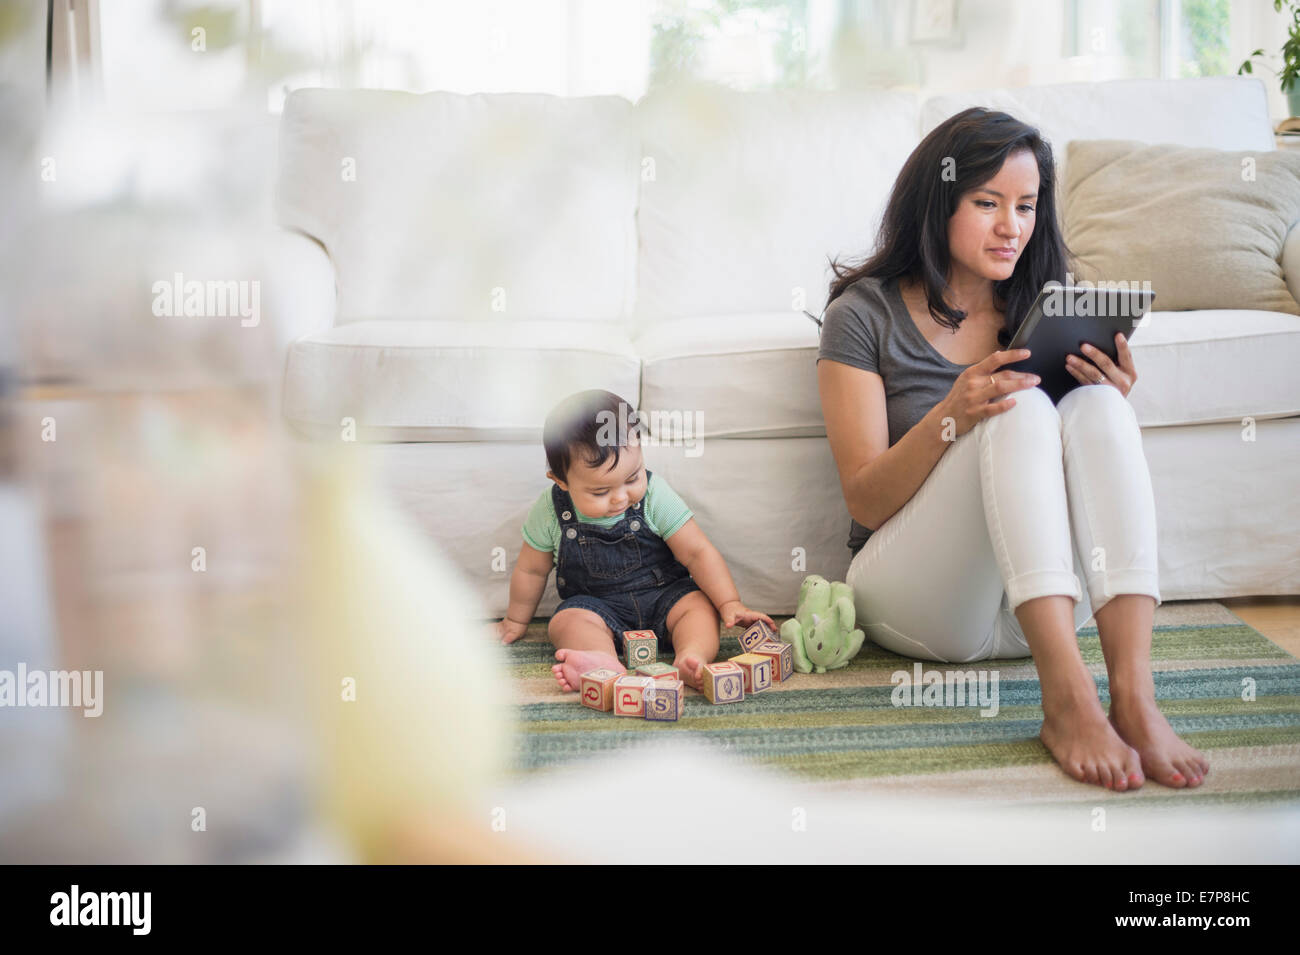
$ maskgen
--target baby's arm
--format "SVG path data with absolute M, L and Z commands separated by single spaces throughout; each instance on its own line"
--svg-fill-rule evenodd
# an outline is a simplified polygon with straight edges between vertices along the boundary
M 539 550 L 524 542 L 510 581 L 508 610 L 505 617 L 498 625 L 498 633 L 503 643 L 511 643 L 522 637 L 538 606 L 554 563 L 552 552 Z
M 751 610 L 742 603 L 733 580 L 722 556 L 699 527 L 692 517 L 682 527 L 667 538 L 667 542 L 677 560 L 687 568 L 692 577 L 717 608 L 724 627 L 740 625 L 747 626 L 762 619 L 775 630 L 776 625 L 769 616 Z

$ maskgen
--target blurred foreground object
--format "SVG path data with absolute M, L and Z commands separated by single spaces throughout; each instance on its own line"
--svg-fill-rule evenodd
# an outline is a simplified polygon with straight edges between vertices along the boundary
M 303 605 L 308 626 L 298 631 L 305 656 L 314 668 L 310 697 L 328 763 L 324 771 L 323 810 L 352 840 L 364 861 L 521 861 L 513 851 L 497 854 L 509 838 L 493 831 L 491 809 L 483 800 L 483 792 L 503 779 L 509 755 L 510 731 L 509 691 L 501 648 L 483 634 L 485 614 L 453 568 L 433 550 L 374 491 L 363 462 L 353 449 L 317 448 L 308 468 L 303 514 L 305 538 Z

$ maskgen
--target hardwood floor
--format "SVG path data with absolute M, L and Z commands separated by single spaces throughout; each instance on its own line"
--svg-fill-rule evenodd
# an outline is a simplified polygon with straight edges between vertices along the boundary
M 1228 598 L 1220 601 L 1231 612 L 1243 621 L 1266 636 L 1293 656 L 1300 657 L 1300 595 Z

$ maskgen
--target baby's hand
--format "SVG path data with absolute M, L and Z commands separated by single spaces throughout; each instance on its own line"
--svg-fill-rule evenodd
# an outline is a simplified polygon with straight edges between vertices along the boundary
M 774 621 L 767 615 L 751 610 L 738 600 L 726 602 L 719 610 L 723 626 L 728 628 L 735 626 L 747 627 L 760 620 L 764 622 L 774 630 L 779 630 Z
M 497 634 L 503 644 L 510 644 L 524 636 L 527 626 L 505 618 L 498 623 L 496 628 Z

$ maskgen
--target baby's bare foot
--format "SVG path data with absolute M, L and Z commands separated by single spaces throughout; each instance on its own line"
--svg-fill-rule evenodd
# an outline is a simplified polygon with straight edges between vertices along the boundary
M 1143 783 L 1142 762 L 1136 750 L 1122 739 L 1107 719 L 1096 699 L 1075 704 L 1044 706 L 1045 718 L 1040 731 L 1040 738 L 1064 771 L 1077 780 L 1119 791 L 1138 788 Z
M 568 649 L 563 648 L 556 651 L 555 656 L 560 662 L 552 666 L 552 670 L 561 689 L 565 692 L 577 692 L 580 688 L 582 674 L 602 667 L 622 673 L 627 671 L 617 657 L 605 652 Z
M 692 653 L 686 653 L 677 656 L 674 661 L 674 666 L 678 668 L 680 677 L 682 681 L 696 690 L 700 690 L 702 685 L 701 675 L 703 666 L 707 662 L 697 655 Z
M 1153 700 L 1112 699 L 1108 719 L 1121 737 L 1138 752 L 1143 770 L 1151 778 L 1171 788 L 1195 787 L 1200 785 L 1209 768 L 1208 760 L 1198 751 L 1178 737 Z

